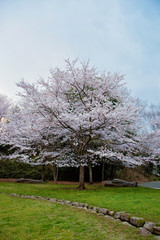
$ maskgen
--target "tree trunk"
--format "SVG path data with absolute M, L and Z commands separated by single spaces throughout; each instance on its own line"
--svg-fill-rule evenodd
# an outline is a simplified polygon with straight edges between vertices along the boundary
M 57 184 L 58 174 L 58 166 L 57 168 L 55 164 L 51 165 L 50 165 L 53 175 L 54 184 Z
M 116 166 L 115 165 L 111 165 L 111 168 L 110 179 L 113 179 L 115 176 Z
M 104 179 L 104 175 L 105 163 L 103 159 L 102 166 L 102 182 Z
M 82 166 L 80 166 L 79 179 L 79 184 L 78 188 L 81 190 L 84 190 L 85 188 L 84 175 L 84 167 Z
M 92 167 L 90 163 L 88 167 L 89 169 L 89 183 L 92 184 L 93 184 L 93 180 Z
M 45 165 L 42 165 L 42 173 L 41 171 L 42 175 L 42 180 L 45 181 Z

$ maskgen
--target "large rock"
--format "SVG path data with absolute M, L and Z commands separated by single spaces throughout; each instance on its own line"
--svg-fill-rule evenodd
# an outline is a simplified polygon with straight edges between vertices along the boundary
M 32 199 L 36 199 L 36 196 L 31 195 L 30 198 Z M 49 198 L 45 199 L 48 200 L 48 199 Z
M 85 204 L 83 203 L 79 203 L 79 207 L 82 207 L 80 208 L 84 207 Z
M 30 196 L 29 195 L 25 195 L 22 197 L 26 198 L 30 198 Z
M 130 217 L 130 223 L 135 226 L 138 227 L 142 227 L 143 226 L 145 222 L 143 218 L 134 217 Z
M 152 233 L 153 233 L 153 229 L 155 225 L 155 223 L 153 222 L 145 222 L 145 223 L 143 227 L 144 228 L 151 232 Z
M 9 194 L 12 196 L 19 197 L 21 195 L 14 193 Z
M 58 201 L 57 200 L 56 198 L 50 198 L 49 201 L 54 202 Z
M 130 182 L 119 179 L 113 179 L 112 182 L 113 184 L 117 184 L 124 187 L 137 187 L 137 182 Z
M 21 178 L 17 180 L 14 182 L 19 183 L 35 183 L 33 184 L 38 183 L 44 183 L 44 181 L 42 180 L 28 179 Z
M 99 213 L 106 215 L 108 213 L 108 209 L 102 208 L 100 208 L 99 211 Z
M 119 219 L 115 219 L 114 217 L 108 215 L 104 215 L 104 217 L 110 220 L 116 221 L 118 220 L 121 221 Z
M 93 211 L 98 213 L 99 212 L 99 208 L 97 207 L 93 207 Z
M 57 202 L 62 203 L 64 203 L 64 200 L 62 199 L 58 199 Z
M 103 186 L 118 187 L 137 187 L 137 182 L 130 182 L 119 179 L 114 179 L 111 181 L 107 181 L 103 182 Z
M 78 202 L 74 202 L 73 201 L 72 206 L 78 207 L 79 205 L 79 203 Z
M 38 199 L 43 200 L 45 200 L 45 198 L 41 196 L 39 196 Z
M 84 204 L 84 208 L 87 209 L 88 209 L 89 205 L 88 207 L 88 204 Z
M 119 219 L 120 219 L 121 215 L 122 214 L 126 213 L 122 211 L 123 212 L 117 212 L 114 214 L 114 218 Z
M 93 206 L 88 206 L 88 209 L 93 210 Z
M 160 235 L 160 225 L 156 226 L 154 226 L 153 229 L 153 233 L 159 235 Z
M 114 216 L 114 213 L 116 212 L 112 211 L 108 211 L 108 215 L 113 216 Z
M 127 222 L 122 222 L 123 225 L 128 226 L 134 228 L 136 227 Z
M 125 214 L 121 214 L 120 219 L 123 221 L 129 222 L 130 218 L 130 214 L 128 213 L 123 213 Z
M 71 202 L 67 200 L 66 201 L 65 199 L 64 204 L 69 205 L 70 205 Z
M 139 234 L 144 235 L 151 235 L 152 233 L 146 229 L 142 227 L 141 226 L 138 230 Z

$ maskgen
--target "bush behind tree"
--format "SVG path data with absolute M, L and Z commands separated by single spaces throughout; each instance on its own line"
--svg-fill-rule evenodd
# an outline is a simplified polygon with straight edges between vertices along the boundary
M 40 166 L 32 166 L 26 163 L 9 160 L 4 160 L 0 162 L 0 178 L 25 178 L 38 179 L 42 179 L 42 167 Z M 129 181 L 139 180 L 143 178 L 147 180 L 147 178 L 149 179 L 152 175 L 150 174 L 152 174 L 147 167 L 138 167 L 133 169 L 129 169 L 122 166 L 116 166 L 112 164 L 109 164 L 105 163 L 104 174 L 104 178 L 103 180 L 110 180 L 114 178 L 120 178 Z M 58 181 L 76 181 L 76 183 L 79 179 L 79 170 L 78 168 L 70 167 L 61 167 L 63 168 L 59 168 L 58 179 Z M 96 182 L 100 182 L 102 181 L 102 171 L 103 167 L 102 164 L 96 165 L 98 166 L 93 167 L 93 181 Z M 45 180 L 53 180 L 53 175 L 51 170 L 49 166 L 46 166 L 45 171 Z M 89 180 L 89 174 L 88 169 L 89 168 L 85 167 L 85 181 L 88 182 Z

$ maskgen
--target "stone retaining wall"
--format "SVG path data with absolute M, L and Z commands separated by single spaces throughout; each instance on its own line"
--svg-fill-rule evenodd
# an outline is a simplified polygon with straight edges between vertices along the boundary
M 39 196 L 35 196 L 23 195 L 12 193 L 11 196 L 18 197 L 26 198 L 31 199 L 35 199 L 46 200 L 52 202 L 57 202 L 66 205 L 75 206 L 73 207 L 81 208 L 85 209 L 85 210 L 93 212 L 110 219 L 118 221 L 122 221 L 122 224 L 132 227 L 138 228 L 139 233 L 143 235 L 149 235 L 153 234 L 160 235 L 160 224 L 157 224 L 153 222 L 145 222 L 143 218 L 139 218 L 131 215 L 130 213 L 122 212 L 115 212 L 105 208 L 94 207 L 87 205 L 89 204 L 74 202 L 66 200 L 61 200 L 54 198 L 45 197 Z

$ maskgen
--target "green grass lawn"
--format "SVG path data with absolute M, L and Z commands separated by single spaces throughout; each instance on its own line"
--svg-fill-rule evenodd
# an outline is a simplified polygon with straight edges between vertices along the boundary
M 92 206 L 96 206 L 101 207 L 108 208 L 115 211 L 124 211 L 128 212 L 132 214 L 132 216 L 143 217 L 147 221 L 151 221 L 160 222 L 160 190 L 156 189 L 152 189 L 140 187 L 134 188 L 116 188 L 102 187 L 98 185 L 87 186 L 87 190 L 82 191 L 78 190 L 76 185 L 55 185 L 50 183 L 40 184 L 32 184 L 12 183 L 0 182 L 0 193 L 12 193 L 34 195 L 39 196 L 52 197 L 74 201 L 86 203 Z
M 143 236 L 139 235 L 136 229 L 122 225 L 122 223 L 112 221 L 91 212 L 86 212 L 85 210 L 79 209 L 69 206 L 62 205 L 57 203 L 52 203 L 47 201 L 37 200 L 25 199 L 14 197 L 9 196 L 4 194 L 0 194 L 0 239 L 3 240 L 62 240 L 108 240 L 145 240 L 154 239 L 154 236 Z M 31 189 L 37 187 L 41 189 L 42 192 L 41 186 L 20 185 L 19 184 L 19 188 L 27 188 L 29 193 L 29 186 Z M 45 193 L 45 189 L 43 185 L 43 190 Z M 6 185 L 6 191 L 7 189 L 7 183 Z

